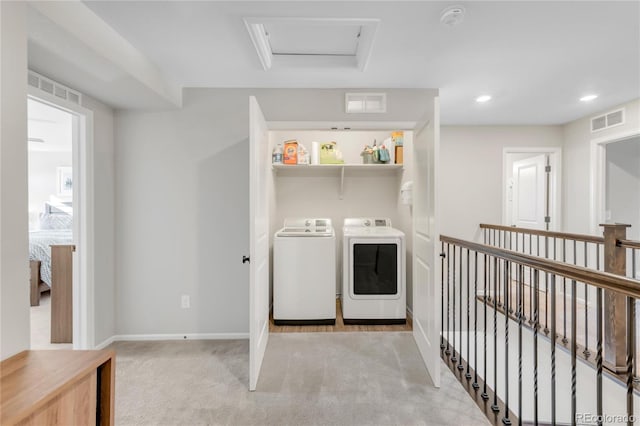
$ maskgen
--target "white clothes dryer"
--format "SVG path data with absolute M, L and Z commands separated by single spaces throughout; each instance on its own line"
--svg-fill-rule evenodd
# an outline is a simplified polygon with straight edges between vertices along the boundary
M 343 232 L 343 289 L 341 298 L 344 324 L 406 324 L 406 257 L 405 236 L 402 231 L 392 228 L 390 219 L 380 218 L 347 218 L 344 223 Z
M 330 219 L 308 218 L 287 218 L 284 222 L 284 227 L 275 233 L 274 239 L 273 278 L 273 317 L 275 325 L 335 324 L 336 314 L 336 246 L 335 233 Z

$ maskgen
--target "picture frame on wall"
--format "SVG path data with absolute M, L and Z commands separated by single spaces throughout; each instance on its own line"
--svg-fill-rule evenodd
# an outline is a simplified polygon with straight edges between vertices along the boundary
M 73 190 L 73 178 L 72 167 L 68 166 L 63 166 L 61 167 L 57 167 L 57 195 L 62 196 L 72 196 Z

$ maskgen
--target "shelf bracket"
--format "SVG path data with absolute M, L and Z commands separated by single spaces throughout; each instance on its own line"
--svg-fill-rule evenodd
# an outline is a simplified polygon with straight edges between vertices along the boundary
M 342 200 L 343 199 L 344 189 L 344 178 L 345 168 L 344 166 L 339 170 L 341 170 L 340 181 L 339 195 L 339 199 Z

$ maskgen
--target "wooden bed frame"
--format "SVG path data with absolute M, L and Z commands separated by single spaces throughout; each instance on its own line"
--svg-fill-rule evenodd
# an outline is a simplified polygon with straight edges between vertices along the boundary
M 72 257 L 75 250 L 75 245 L 51 245 L 51 274 L 52 283 L 51 287 L 41 280 L 40 273 L 41 260 L 30 260 L 30 300 L 31 306 L 38 306 L 40 302 L 40 296 L 42 292 L 51 291 L 51 343 L 72 343 L 72 336 L 73 332 L 72 325 L 73 312 L 72 297 L 72 278 L 73 272 Z

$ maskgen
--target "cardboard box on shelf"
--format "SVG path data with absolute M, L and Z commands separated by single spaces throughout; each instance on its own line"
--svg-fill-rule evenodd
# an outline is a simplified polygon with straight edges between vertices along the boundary
M 396 145 L 395 148 L 395 164 L 403 164 L 403 146 L 401 145 Z
M 297 140 L 290 140 L 284 142 L 284 146 L 283 161 L 284 164 L 291 164 L 295 165 L 298 164 L 298 144 Z

